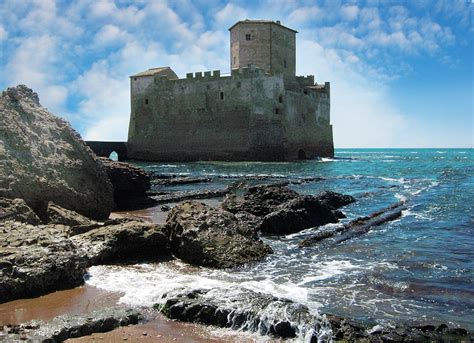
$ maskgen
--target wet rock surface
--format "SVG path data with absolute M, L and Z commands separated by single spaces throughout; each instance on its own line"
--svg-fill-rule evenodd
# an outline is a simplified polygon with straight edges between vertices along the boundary
M 33 321 L 19 325 L 9 326 L 2 327 L 0 331 L 0 341 L 12 342 L 17 341 L 42 342 L 62 342 L 70 338 L 76 338 L 90 335 L 93 333 L 106 332 L 111 331 L 117 327 L 130 325 L 138 323 L 142 316 L 139 312 L 133 309 L 117 308 L 107 308 L 82 315 L 65 315 L 57 317 L 49 321 Z
M 125 261 L 137 257 L 158 258 L 169 254 L 168 245 L 168 236 L 160 226 L 133 220 L 120 220 L 73 227 L 58 224 L 34 225 L 18 222 L 6 221 L 0 223 L 0 303 L 20 298 L 35 296 L 62 289 L 70 288 L 83 284 L 87 266 L 98 263 L 105 263 Z
M 24 85 L 10 88 L 0 94 L 0 196 L 11 198 L 21 197 L 34 209 L 48 201 L 53 201 L 62 207 L 76 211 L 91 218 L 102 219 L 107 217 L 114 206 L 113 201 L 112 187 L 102 166 L 92 152 L 66 121 L 52 114 L 40 106 L 37 94 Z
M 155 305 L 167 318 L 243 331 L 248 331 L 281 338 L 296 338 L 306 342 L 328 342 L 332 340 L 338 342 L 465 342 L 472 341 L 472 334 L 461 328 L 448 327 L 444 324 L 437 326 L 432 325 L 418 326 L 394 326 L 390 327 L 378 325 L 374 322 L 361 322 L 341 317 L 330 315 L 316 315 L 311 313 L 306 306 L 299 304 L 287 299 L 274 297 L 266 294 L 249 291 L 242 293 L 234 293 L 230 290 L 225 301 L 216 301 L 215 290 L 211 289 L 177 293 L 169 296 L 163 305 Z
M 131 207 L 134 201 L 134 198 L 143 197 L 145 196 L 146 191 L 150 189 L 150 176 L 147 172 L 128 163 L 122 162 L 118 162 L 111 160 L 108 158 L 100 157 L 100 161 L 104 166 L 110 181 L 113 187 L 114 200 L 118 207 L 119 208 L 126 208 Z
M 212 208 L 202 203 L 187 201 L 176 206 L 171 210 L 166 223 L 169 230 L 172 250 L 175 255 L 185 261 L 196 265 L 223 268 L 233 267 L 262 259 L 271 252 L 271 248 L 263 243 L 258 237 L 253 228 L 230 212 L 217 208 Z
M 233 213 L 245 213 L 255 216 L 259 219 L 251 222 L 255 224 L 256 230 L 268 235 L 283 235 L 297 232 L 311 227 L 315 227 L 331 223 L 337 223 L 339 219 L 344 217 L 343 213 L 336 209 L 355 201 L 353 197 L 333 192 L 323 192 L 316 196 L 300 195 L 296 192 L 283 185 L 261 185 L 248 188 L 250 189 L 240 198 L 234 194 L 228 194 L 222 205 L 223 208 Z
M 48 202 L 46 211 L 44 219 L 49 224 L 61 224 L 73 227 L 82 226 L 93 225 L 95 222 L 86 217 L 77 213 L 77 212 L 65 209 L 55 204 L 53 201 Z
M 225 303 L 217 301 L 213 290 L 195 290 L 170 296 L 163 305 L 155 305 L 163 314 L 169 318 L 187 322 L 191 322 L 243 331 L 257 332 L 262 335 L 268 335 L 283 338 L 293 338 L 297 336 L 304 337 L 314 331 L 319 332 L 324 324 L 322 318 L 317 318 L 310 313 L 307 307 L 282 298 L 277 298 L 266 294 L 249 291 L 242 293 L 229 292 Z

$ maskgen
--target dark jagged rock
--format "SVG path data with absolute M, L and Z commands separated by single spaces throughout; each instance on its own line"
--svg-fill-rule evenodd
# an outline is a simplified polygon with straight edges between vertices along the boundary
M 279 185 L 262 185 L 249 188 L 246 194 L 240 198 L 234 194 L 228 194 L 221 207 L 233 213 L 248 213 L 260 217 L 259 221 L 255 221 L 257 230 L 265 234 L 278 235 L 293 233 L 312 227 L 338 222 L 338 219 L 344 217 L 343 213 L 335 209 L 356 200 L 352 197 L 333 192 L 323 192 L 318 197 L 310 196 L 303 196 L 285 186 Z
M 302 196 L 291 200 L 279 206 L 278 209 L 263 217 L 261 224 L 256 228 L 264 234 L 278 235 L 287 234 L 298 232 L 307 228 L 338 222 L 338 218 L 327 205 L 323 204 L 317 199 L 311 196 Z
M 157 176 L 153 175 L 153 177 L 151 183 L 157 185 L 179 185 L 188 184 L 205 183 L 212 182 L 212 179 L 207 177 L 181 177 L 174 175 L 170 175 L 172 176 L 166 175 L 164 178 L 162 174 Z
M 75 245 L 82 248 L 88 259 L 90 265 L 101 263 L 115 262 L 140 257 L 157 258 L 169 255 L 168 240 L 169 235 L 165 229 L 159 225 L 147 223 L 135 220 L 122 220 L 118 221 L 112 221 L 101 227 L 93 229 L 83 234 L 77 235 L 71 238 Z
M 257 236 L 253 228 L 241 221 L 233 214 L 218 208 L 212 208 L 202 203 L 187 201 L 174 207 L 168 216 L 166 225 L 170 231 L 171 246 L 173 253 L 184 261 L 197 265 L 219 268 L 228 268 L 262 259 L 271 252 L 271 248 L 263 243 Z
M 34 296 L 61 289 L 71 288 L 83 284 L 83 277 L 86 271 L 87 259 L 76 251 L 76 246 L 67 238 L 69 234 L 69 228 L 62 225 L 42 225 L 38 226 L 17 222 L 5 222 L 0 224 L 0 303 L 15 299 Z
M 381 210 L 377 211 L 366 217 L 360 217 L 346 224 L 336 226 L 322 230 L 320 230 L 310 237 L 299 242 L 299 247 L 307 247 L 318 243 L 323 240 L 337 236 L 334 243 L 339 243 L 352 238 L 363 234 L 367 232 L 372 228 L 393 220 L 397 219 L 402 215 L 402 211 L 406 209 L 406 204 L 403 202 L 399 202 Z
M 319 193 L 316 197 L 321 203 L 326 205 L 332 209 L 333 210 L 335 210 L 347 205 L 356 201 L 355 198 L 349 195 L 346 195 L 330 191 L 324 191 L 320 193 Z
M 299 335 L 303 335 L 311 329 L 318 329 L 323 325 L 321 319 L 311 315 L 307 307 L 282 298 L 277 298 L 270 295 L 248 291 L 241 293 L 228 293 L 225 304 L 215 299 L 212 295 L 212 291 L 206 290 L 197 290 L 178 294 L 169 297 L 163 305 L 155 305 L 163 314 L 169 318 L 183 321 L 228 328 L 241 331 L 257 332 L 262 335 L 269 335 L 282 338 L 293 338 Z
M 68 339 L 81 337 L 90 335 L 94 333 L 101 333 L 111 331 L 118 327 L 137 324 L 142 317 L 140 313 L 133 309 L 115 308 L 107 308 L 82 315 L 76 314 L 59 316 L 49 321 L 33 321 L 18 325 L 10 325 L 2 326 L 0 330 L 0 340 L 4 339 L 8 342 L 18 341 L 41 342 L 62 342 Z
M 226 210 L 233 213 L 242 212 L 247 212 L 257 216 L 264 216 L 272 212 L 280 205 L 290 200 L 297 198 L 300 194 L 284 186 L 266 185 L 260 185 L 258 186 L 250 187 L 241 200 L 233 194 L 226 197 L 221 206 Z
M 444 324 L 437 327 L 433 325 L 384 327 L 373 322 L 362 322 L 329 314 L 320 316 L 313 315 L 306 306 L 299 304 L 287 299 L 274 297 L 270 295 L 250 291 L 236 292 L 230 292 L 225 295 L 225 299 L 216 299 L 212 290 L 197 290 L 168 295 L 164 305 L 155 305 L 163 314 L 169 318 L 183 321 L 236 329 L 234 330 L 257 332 L 262 335 L 268 335 L 283 338 L 295 338 L 299 341 L 321 342 L 328 342 L 332 340 L 338 342 L 364 342 L 368 343 L 389 342 L 467 342 L 472 341 L 472 334 L 461 328 L 450 328 Z
M 8 198 L 23 198 L 29 206 L 35 210 L 50 200 L 65 208 L 70 209 L 94 219 L 102 219 L 107 217 L 114 206 L 112 188 L 104 169 L 92 152 L 66 121 L 52 114 L 40 106 L 37 94 L 24 85 L 10 88 L 0 94 L 0 196 Z
M 131 198 L 145 196 L 146 191 L 150 189 L 150 175 L 142 169 L 133 166 L 128 163 L 112 161 L 111 159 L 101 157 L 100 160 L 105 168 L 113 187 L 114 198 L 115 202 L 119 208 L 123 208 L 129 206 Z
M 30 224 L 37 225 L 42 223 L 40 219 L 37 215 L 26 203 L 23 199 L 15 198 L 17 199 L 0 198 L 0 223 L 7 220 L 12 221 L 17 221 Z

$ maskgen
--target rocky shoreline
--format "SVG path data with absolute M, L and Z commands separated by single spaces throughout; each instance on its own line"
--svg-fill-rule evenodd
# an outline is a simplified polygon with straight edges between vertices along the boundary
M 212 184 L 212 178 L 175 177 L 168 175 L 151 175 L 129 164 L 96 157 L 69 125 L 40 106 L 37 94 L 23 85 L 5 90 L 0 97 L 0 159 L 1 163 L 0 186 L 0 303 L 36 296 L 81 285 L 89 267 L 93 265 L 163 260 L 177 258 L 192 265 L 210 268 L 234 268 L 263 260 L 272 252 L 272 248 L 262 240 L 261 236 L 281 236 L 338 222 L 345 216 L 341 208 L 356 201 L 352 196 L 327 191 L 314 195 L 302 195 L 289 188 L 289 184 L 321 181 L 319 177 L 300 180 L 272 179 L 261 177 L 245 179 L 237 177 L 235 183 L 223 189 L 206 189 L 181 193 L 161 190 L 168 186 L 188 184 Z M 172 295 L 155 309 L 171 319 L 248 331 L 281 338 L 304 338 L 309 341 L 356 341 L 377 342 L 382 341 L 403 342 L 467 340 L 472 338 L 466 330 L 445 325 L 437 326 L 383 328 L 329 315 L 317 318 L 303 305 L 264 294 L 249 292 L 244 299 L 233 299 L 231 308 L 214 302 L 209 289 L 200 289 Z M 47 322 L 34 321 L 18 325 L 4 325 L 0 335 L 0 339 L 19 340 L 59 341 L 112 330 L 119 326 L 136 324 L 143 318 L 137 309 L 106 308 L 83 315 L 64 315 Z M 301 248 L 332 238 L 338 234 L 338 239 L 360 235 L 385 222 L 398 218 L 405 204 L 395 205 L 330 230 L 321 229 L 300 244 Z M 113 209 L 130 210 L 154 206 L 162 204 L 161 211 L 168 212 L 166 222 L 160 225 L 132 218 L 107 219 Z M 287 319 L 261 317 L 256 309 L 270 306 L 284 313 Z M 195 200 L 205 198 L 223 198 L 219 205 L 212 207 Z

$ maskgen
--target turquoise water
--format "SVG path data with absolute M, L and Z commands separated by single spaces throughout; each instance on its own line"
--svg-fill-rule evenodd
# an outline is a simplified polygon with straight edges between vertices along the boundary
M 197 176 L 211 176 L 215 183 L 181 186 L 167 188 L 173 190 L 186 190 L 202 188 L 219 188 L 236 181 L 239 176 L 270 176 L 277 180 L 288 178 L 296 180 L 316 176 L 321 177 L 321 181 L 290 185 L 297 191 L 306 194 L 314 194 L 322 190 L 331 190 L 353 195 L 358 201 L 343 209 L 349 220 L 372 212 L 402 200 L 408 201 L 408 208 L 400 219 L 374 229 L 366 234 L 338 244 L 326 244 L 302 249 L 298 248 L 298 242 L 312 233 L 311 229 L 290 236 L 266 239 L 276 252 L 263 262 L 233 271 L 215 271 L 203 268 L 191 269 L 175 262 L 165 265 L 144 265 L 141 271 L 119 269 L 124 267 L 106 267 L 91 270 L 91 284 L 108 289 L 130 289 L 123 298 L 124 303 L 144 304 L 156 301 L 167 290 L 177 287 L 221 287 L 223 299 L 227 291 L 245 288 L 287 297 L 305 304 L 316 312 L 343 315 L 361 319 L 373 319 L 382 323 L 406 322 L 411 323 L 452 323 L 474 330 L 474 213 L 474 154 L 472 149 L 337 149 L 335 159 L 286 163 L 220 162 L 170 163 L 136 163 L 153 172 Z M 133 278 L 136 286 L 127 288 L 127 277 Z

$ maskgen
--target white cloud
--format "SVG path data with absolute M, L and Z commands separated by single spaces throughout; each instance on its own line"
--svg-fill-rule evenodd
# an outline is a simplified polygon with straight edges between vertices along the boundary
M 0 41 L 6 40 L 8 37 L 8 33 L 3 26 L 0 25 Z
M 345 6 L 342 6 L 341 9 L 341 14 L 344 19 L 350 21 L 354 20 L 358 17 L 359 11 L 359 10 L 358 6 L 354 5 L 349 5 Z
M 116 44 L 122 43 L 129 39 L 129 35 L 127 32 L 123 31 L 118 27 L 114 25 L 106 24 L 108 25 L 103 26 L 99 32 L 95 36 L 94 41 L 95 45 L 102 46 L 110 46 Z
M 386 88 L 379 83 L 374 81 L 364 74 L 355 70 L 352 65 L 354 61 L 350 54 L 347 59 L 342 58 L 336 50 L 325 48 L 314 41 L 298 40 L 297 63 L 298 74 L 316 74 L 318 82 L 331 81 L 331 120 L 334 130 L 334 139 L 336 147 L 368 147 L 399 146 L 399 137 L 404 134 L 406 127 L 406 118 L 390 103 Z
M 5 68 L 10 72 L 7 73 L 8 83 L 12 85 L 25 84 L 32 88 L 39 93 L 42 104 L 54 112 L 59 113 L 63 112 L 68 93 L 67 88 L 61 84 L 60 80 L 57 79 L 52 67 L 55 62 L 58 55 L 56 40 L 53 37 L 46 35 L 38 37 L 31 37 L 23 40 Z
M 239 20 L 247 19 L 249 16 L 248 11 L 243 8 L 232 3 L 227 3 L 223 8 L 218 11 L 215 15 L 216 26 L 229 28 L 229 27 Z
M 301 7 L 296 9 L 292 11 L 288 17 L 288 21 L 290 25 L 294 25 L 296 26 L 301 25 L 306 22 L 317 20 L 323 17 L 324 13 L 322 9 L 317 6 L 311 6 L 307 7 Z

